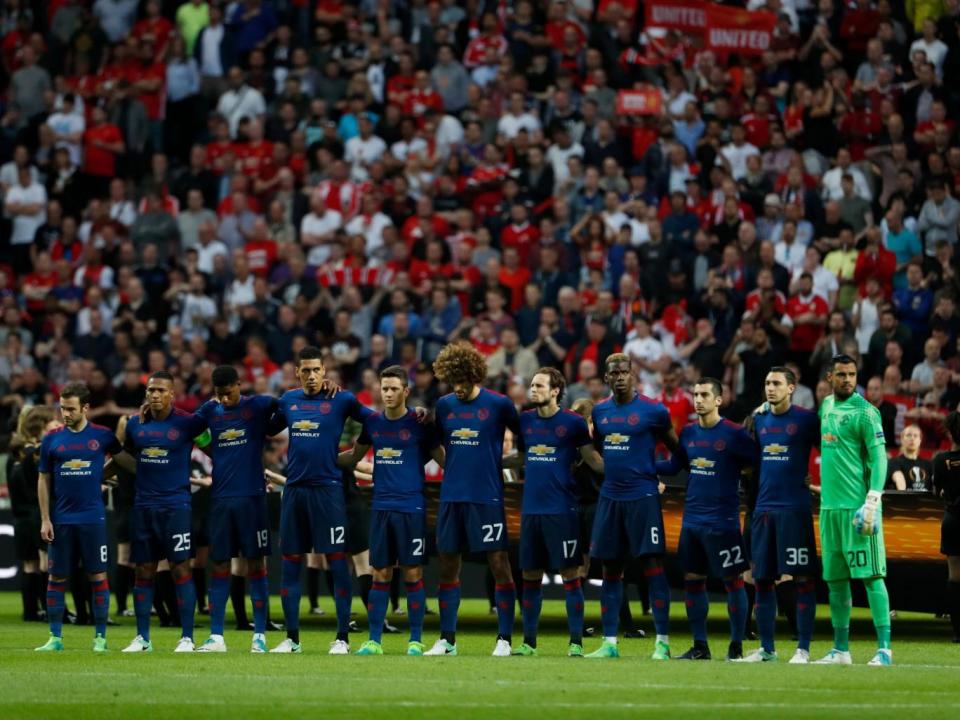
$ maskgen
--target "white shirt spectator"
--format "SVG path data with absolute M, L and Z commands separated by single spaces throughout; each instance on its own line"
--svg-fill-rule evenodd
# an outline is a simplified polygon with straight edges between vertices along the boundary
M 390 146 L 390 154 L 400 162 L 405 162 L 409 156 L 418 156 L 425 157 L 429 151 L 429 145 L 423 138 L 415 137 L 409 141 L 401 140 L 394 143 Z
M 365 139 L 358 135 L 346 141 L 344 159 L 352 165 L 351 176 L 356 181 L 364 181 L 368 178 L 367 168 L 370 164 L 379 161 L 387 151 L 387 146 L 383 139 L 376 135 L 371 135 Z
M 816 269 L 811 273 L 813 280 L 813 294 L 820 295 L 830 306 L 831 302 L 831 294 L 836 294 L 839 290 L 839 282 L 835 274 L 819 264 Z M 803 273 L 802 267 L 795 270 L 793 273 L 792 281 L 797 281 Z
M 843 196 L 841 181 L 844 174 L 850 174 L 854 182 L 854 192 L 868 202 L 872 200 L 872 191 L 863 173 L 851 165 L 845 170 L 838 166 L 827 171 L 822 178 L 822 193 L 825 200 L 830 201 L 839 201 Z
M 121 223 L 128 228 L 132 226 L 137 217 L 137 210 L 132 200 L 123 200 L 119 202 L 111 202 L 109 209 L 109 215 L 111 219 Z
M 859 323 L 856 329 L 855 334 L 858 344 L 859 349 L 862 354 L 868 354 L 870 341 L 873 334 L 879 327 L 879 317 L 878 304 L 867 297 L 859 300 L 855 303 L 853 314 L 859 317 Z
M 300 228 L 301 240 L 308 235 L 324 236 L 332 233 L 342 227 L 343 223 L 341 214 L 336 211 L 327 209 L 322 217 L 313 212 L 309 213 L 302 219 Z M 326 262 L 330 255 L 330 249 L 327 243 L 310 246 L 307 258 L 308 265 L 319 266 Z
M 85 128 L 85 122 L 84 117 L 73 112 L 68 113 L 56 112 L 49 116 L 46 123 L 56 135 L 68 136 L 79 133 L 81 137 L 75 141 L 61 139 L 56 141 L 55 146 L 59 148 L 66 148 L 69 154 L 72 163 L 79 166 L 81 162 L 82 147 L 82 134 Z
M 446 114 L 441 117 L 438 123 L 435 138 L 436 152 L 439 157 L 445 159 L 449 157 L 452 149 L 463 141 L 464 137 L 464 128 L 461 122 L 452 115 Z
M 383 247 L 383 230 L 392 225 L 392 220 L 385 214 L 380 211 L 368 217 L 361 214 L 356 216 L 348 222 L 345 229 L 348 235 L 363 235 L 365 239 L 365 246 L 368 254 L 372 254 Z
M 86 335 L 91 333 L 90 314 L 91 308 L 85 306 L 76 314 L 76 327 L 75 332 L 77 336 Z M 99 304 L 98 308 L 101 314 L 104 329 L 111 329 L 114 316 L 113 310 L 105 300 Z
M 947 45 L 942 41 L 935 38 L 932 42 L 928 42 L 922 37 L 913 42 L 910 47 L 910 53 L 911 57 L 915 51 L 920 50 L 925 53 L 927 61 L 933 64 L 937 77 L 942 79 L 943 65 L 949 49 Z
M 635 337 L 626 343 L 622 351 L 632 359 L 641 359 L 648 363 L 653 363 L 663 357 L 665 353 L 662 343 L 651 335 L 644 338 Z M 647 370 L 640 370 L 640 378 L 642 385 L 642 392 L 649 397 L 654 397 L 659 391 L 658 374 Z
M 776 262 L 784 266 L 792 275 L 802 267 L 807 247 L 796 240 L 789 245 L 781 240 L 775 244 L 775 258 Z
M 209 336 L 208 324 L 217 317 L 217 309 L 216 304 L 211 297 L 202 294 L 198 295 L 187 293 L 182 300 L 181 312 L 175 319 L 183 331 L 185 339 L 190 340 L 196 335 L 205 339 Z
M 760 155 L 761 153 L 757 147 L 748 142 L 744 142 L 742 145 L 738 146 L 733 143 L 729 143 L 721 149 L 722 156 L 726 159 L 730 166 L 733 179 L 740 181 L 747 175 L 747 158 L 752 155 Z
M 223 77 L 224 71 L 221 60 L 220 48 L 224 34 L 224 27 L 222 23 L 215 26 L 208 26 L 203 33 L 201 38 L 200 61 L 200 71 L 202 76 L 211 77 Z
M 114 287 L 114 271 L 112 267 L 104 265 L 100 271 L 98 281 L 98 286 L 105 291 L 112 291 Z M 80 265 L 74 273 L 73 284 L 78 287 L 83 287 L 85 279 L 86 265 Z
M 552 144 L 547 151 L 545 158 L 552 166 L 554 171 L 555 187 L 559 187 L 570 178 L 570 173 L 568 163 L 570 157 L 578 157 L 582 158 L 584 155 L 584 147 L 579 143 L 573 142 L 568 148 L 562 148 L 557 144 Z
M 139 0 L 96 0 L 92 9 L 92 13 L 98 20 L 101 27 L 111 44 L 115 44 L 124 40 L 131 30 L 135 21 Z
M 225 117 L 229 123 L 231 137 L 236 138 L 237 128 L 240 120 L 244 117 L 254 119 L 263 115 L 266 110 L 266 106 L 263 95 L 256 89 L 245 84 L 237 90 L 228 90 L 220 97 L 217 107 L 217 112 Z
M 256 298 L 254 288 L 254 277 L 252 273 L 243 280 L 235 278 L 227 288 L 224 297 L 224 304 L 228 310 L 228 318 L 231 331 L 235 332 L 239 330 L 242 320 L 240 313 L 240 309 L 253 303 Z
M 220 241 L 215 239 L 205 245 L 201 244 L 197 246 L 198 258 L 197 269 L 201 272 L 207 274 L 213 274 L 215 267 L 215 260 L 216 256 L 221 255 L 225 256 L 229 255 L 229 251 L 226 245 Z
M 5 210 L 9 213 L 9 208 L 15 205 L 37 205 L 39 209 L 35 213 L 10 215 L 13 219 L 10 241 L 12 245 L 23 245 L 32 243 L 37 230 L 46 220 L 46 211 L 47 195 L 44 186 L 35 181 L 25 188 L 18 182 L 11 186 L 7 192 L 4 203 Z
M 507 113 L 499 120 L 497 128 L 498 132 L 504 135 L 507 139 L 512 140 L 518 135 L 521 130 L 526 130 L 530 135 L 541 128 L 540 122 L 534 114 L 526 112 L 519 115 L 515 115 Z

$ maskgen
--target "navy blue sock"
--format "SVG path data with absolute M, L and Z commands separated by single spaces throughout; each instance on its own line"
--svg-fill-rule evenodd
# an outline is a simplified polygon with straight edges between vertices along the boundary
M 615 638 L 618 632 L 620 607 L 622 602 L 623 588 L 622 577 L 604 575 L 601 588 L 601 621 L 604 638 Z
M 143 640 L 149 642 L 150 636 L 150 625 L 151 611 L 153 606 L 154 584 L 153 579 L 141 579 L 139 578 L 135 580 L 134 593 L 134 605 L 137 629 L 137 633 L 141 636 Z
M 495 600 L 497 608 L 498 622 L 498 633 L 499 637 L 509 642 L 512 640 L 512 633 L 515 619 L 516 589 L 513 582 L 501 584 L 495 585 Z
M 656 567 L 645 570 L 645 576 L 647 581 L 649 598 L 653 616 L 656 634 L 663 636 L 669 635 L 670 588 L 662 567 Z
M 181 637 L 193 638 L 194 625 L 196 606 L 196 593 L 191 571 L 179 580 L 175 580 L 175 587 L 181 627 Z
M 438 591 L 438 600 L 440 619 L 441 637 L 451 644 L 456 644 L 457 619 L 461 596 L 460 582 L 440 583 Z
M 724 581 L 728 599 L 728 613 L 730 625 L 730 636 L 731 642 L 742 642 L 745 633 L 747 617 L 747 597 L 742 578 Z
M 422 579 L 412 583 L 406 583 L 407 605 L 407 612 L 410 629 L 410 642 L 421 642 L 426 606 L 426 596 Z
M 707 642 L 707 632 L 708 600 L 705 581 L 701 580 L 685 580 L 686 610 L 694 641 Z
M 269 595 L 267 569 L 263 567 L 260 571 L 248 574 L 250 598 L 252 602 L 254 625 L 254 634 L 264 634 L 269 613 Z
M 301 578 L 302 556 L 296 555 L 284 555 L 282 559 L 281 576 L 281 600 L 287 637 L 295 643 L 299 643 L 301 590 Z
M 797 584 L 797 616 L 798 648 L 809 651 L 814 625 L 816 610 L 816 585 L 814 581 L 807 581 Z
M 104 580 L 91 582 L 92 590 L 92 608 L 95 626 L 95 634 L 105 637 L 107 624 L 109 618 L 110 596 L 108 580 Z
M 224 635 L 226 605 L 229 595 L 231 574 L 229 570 L 221 573 L 214 570 L 209 584 L 208 593 L 210 612 L 210 635 Z
M 757 579 L 755 583 L 756 591 L 756 601 L 755 610 L 757 627 L 760 637 L 761 645 L 764 650 L 771 653 L 775 651 L 775 626 L 777 611 L 777 601 L 775 585 L 773 581 Z
M 538 629 L 543 601 L 542 580 L 532 581 L 524 580 L 522 602 L 522 618 L 524 643 L 536 648 Z
M 567 617 L 571 643 L 582 645 L 582 641 L 584 622 L 584 595 L 581 581 L 578 577 L 564 582 Z
M 51 578 L 48 582 L 46 603 L 50 632 L 55 637 L 62 638 L 62 627 L 65 610 L 65 600 L 66 580 L 56 581 Z
M 337 639 L 348 640 L 350 616 L 352 603 L 352 585 L 346 555 L 342 553 L 331 553 L 327 555 L 328 565 L 333 576 L 336 614 L 337 618 Z

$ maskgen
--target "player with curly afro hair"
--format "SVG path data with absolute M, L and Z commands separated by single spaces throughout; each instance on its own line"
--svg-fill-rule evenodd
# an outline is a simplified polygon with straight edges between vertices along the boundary
M 469 343 L 462 341 L 449 344 L 441 350 L 433 364 L 434 371 L 439 380 L 451 386 L 459 401 L 469 401 L 478 394 L 480 386 L 487 376 L 487 367 L 485 357 Z

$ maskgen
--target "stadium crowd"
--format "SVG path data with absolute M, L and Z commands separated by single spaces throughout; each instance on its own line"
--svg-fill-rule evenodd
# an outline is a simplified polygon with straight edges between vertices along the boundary
M 693 414 L 689 390 L 701 375 L 724 378 L 727 416 L 739 421 L 762 400 L 765 371 L 788 362 L 802 380 L 794 402 L 810 408 L 831 391 L 822 373 L 837 352 L 858 359 L 865 396 L 881 410 L 891 454 L 907 431 L 906 458 L 927 458 L 950 443 L 942 419 L 960 402 L 960 268 L 956 257 L 960 214 L 960 85 L 959 0 L 753 0 L 725 3 L 776 16 L 770 44 L 762 52 L 737 55 L 710 50 L 696 34 L 647 26 L 644 3 L 571 1 L 259 0 L 225 3 L 119 0 L 4 0 L 0 113 L 0 430 L 9 439 L 22 406 L 53 403 L 64 384 L 83 380 L 93 392 L 91 420 L 111 426 L 141 406 L 149 373 L 171 369 L 178 407 L 192 411 L 212 395 L 211 372 L 218 363 L 235 363 L 251 391 L 274 394 L 296 386 L 293 358 L 307 344 L 322 347 L 328 376 L 375 407 L 380 369 L 397 363 L 410 370 L 413 405 L 432 407 L 440 392 L 430 363 L 450 340 L 467 339 L 488 358 L 488 384 L 522 404 L 536 368 L 554 365 L 568 378 L 567 403 L 608 396 L 600 371 L 607 355 L 621 350 L 633 358 L 643 392 L 666 403 L 678 430 Z M 908 467 L 891 464 L 891 487 L 920 489 Z M 622 102 L 632 90 L 650 101 L 641 113 Z

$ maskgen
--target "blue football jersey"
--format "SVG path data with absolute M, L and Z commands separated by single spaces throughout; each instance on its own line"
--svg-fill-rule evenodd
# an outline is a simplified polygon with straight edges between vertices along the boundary
M 342 470 L 336 464 L 340 439 L 347 419 L 351 418 L 360 423 L 372 412 L 362 405 L 351 392 L 339 391 L 334 398 L 324 394 L 308 395 L 302 388 L 284 393 L 280 398 L 271 433 L 285 427 L 289 429 L 289 438 L 286 473 L 286 485 L 321 485 L 342 486 Z
M 658 495 L 658 477 L 656 467 L 655 451 L 659 434 L 669 431 L 672 426 L 669 412 L 664 405 L 638 394 L 629 402 L 619 406 L 612 397 L 595 406 L 592 415 L 594 427 L 594 443 L 602 453 L 604 460 L 604 480 L 600 489 L 601 496 L 615 500 L 633 500 Z
M 259 496 L 265 494 L 265 486 L 262 457 L 269 423 L 276 411 L 279 402 L 271 396 L 258 395 L 249 397 L 241 397 L 237 405 L 229 408 L 215 400 L 208 401 L 197 410 L 197 415 L 205 419 L 208 423 L 211 434 L 211 450 L 213 465 L 211 497 L 218 498 Z
M 781 416 L 771 412 L 755 415 L 754 431 L 760 450 L 759 492 L 756 507 L 758 511 L 777 509 L 811 509 L 811 495 L 806 483 L 810 453 L 819 441 L 820 427 L 818 415 L 812 411 L 793 405 Z
M 139 507 L 168 507 L 191 503 L 190 474 L 190 458 L 195 438 L 207 429 L 207 421 L 199 416 L 175 409 L 163 420 L 149 419 L 142 424 L 138 416 L 131 417 L 126 428 L 126 448 L 137 460 L 135 483 L 135 505 Z
M 757 445 L 742 426 L 723 419 L 711 428 L 703 428 L 697 423 L 688 424 L 680 433 L 680 452 L 668 463 L 674 471 L 677 465 L 688 468 L 689 474 L 683 516 L 683 525 L 721 529 L 740 529 L 739 505 L 739 479 L 743 469 L 755 466 L 757 459 Z
M 86 524 L 106 521 L 101 487 L 106 456 L 120 453 L 121 446 L 115 435 L 108 428 L 88 422 L 82 431 L 75 432 L 65 427 L 48 434 L 41 441 L 39 472 L 51 474 L 51 521 L 58 524 Z
M 505 396 L 482 388 L 479 395 L 471 401 L 462 402 L 453 394 L 444 395 L 437 403 L 435 411 L 436 420 L 446 451 L 446 458 L 440 499 L 444 502 L 463 502 L 483 504 L 501 504 L 503 500 L 502 454 L 505 430 L 510 429 L 521 445 L 522 439 L 519 429 L 519 415 L 511 400 Z
M 520 425 L 525 447 L 525 471 L 522 508 L 522 513 L 531 515 L 568 513 L 578 509 L 578 481 L 573 477 L 572 466 L 579 456 L 580 447 L 591 444 L 588 426 L 582 417 L 574 413 L 562 410 L 547 418 L 541 417 L 535 409 L 520 414 Z
M 374 413 L 365 419 L 358 443 L 371 446 L 374 452 L 373 493 L 372 509 L 413 513 L 425 510 L 424 488 L 425 478 L 424 466 L 431 458 L 431 452 L 440 445 L 440 439 L 435 425 L 431 423 L 419 423 L 414 410 L 409 410 L 402 418 L 391 420 L 382 413 Z

